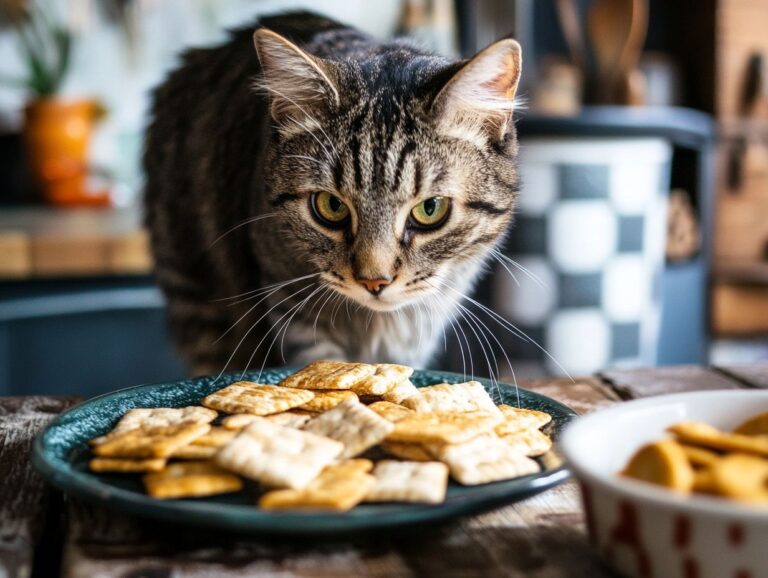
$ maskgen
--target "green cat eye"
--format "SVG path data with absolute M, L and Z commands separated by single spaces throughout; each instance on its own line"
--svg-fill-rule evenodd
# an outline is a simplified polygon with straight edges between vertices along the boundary
M 422 228 L 435 228 L 443 224 L 447 218 L 451 206 L 451 202 L 450 198 L 437 196 L 425 200 L 414 207 L 411 211 L 410 215 L 412 224 L 417 227 Z
M 328 192 L 317 192 L 312 194 L 311 199 L 311 205 L 312 211 L 316 219 L 322 224 L 332 228 L 337 228 L 345 226 L 350 216 L 350 211 L 348 207 L 342 200 Z

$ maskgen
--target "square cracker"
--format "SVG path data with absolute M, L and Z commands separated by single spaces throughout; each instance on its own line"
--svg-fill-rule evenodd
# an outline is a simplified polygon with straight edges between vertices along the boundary
M 313 390 L 314 398 L 299 407 L 299 409 L 312 412 L 323 412 L 331 409 L 346 399 L 353 398 L 358 401 L 358 396 L 354 391 L 348 390 Z
M 352 363 L 333 361 L 316 361 L 281 381 L 279 386 L 304 389 L 325 389 L 338 390 L 351 389 L 357 383 L 365 378 L 374 374 L 377 366 L 360 363 Z
M 439 462 L 409 462 L 385 460 L 377 463 L 373 473 L 376 481 L 364 500 L 368 502 L 403 502 L 440 503 L 444 501 L 447 488 L 448 469 L 446 465 Z
M 441 446 L 428 446 L 428 450 L 438 459 L 445 463 L 449 467 L 451 476 L 463 485 L 473 485 L 509 479 L 538 472 L 540 468 L 537 463 L 519 452 L 512 449 L 502 440 L 492 434 L 483 435 L 462 444 L 452 444 Z
M 537 429 L 528 429 L 498 436 L 512 450 L 516 453 L 531 457 L 543 455 L 552 448 L 552 441 L 547 435 Z
M 343 444 L 331 439 L 308 432 L 278 425 L 264 418 L 258 418 L 245 428 L 230 442 L 217 453 L 213 460 L 220 466 L 266 485 L 281 488 L 300 489 L 307 486 L 320 472 L 327 465 L 340 455 L 344 448 Z
M 344 444 L 344 449 L 341 454 L 341 458 L 349 458 L 357 455 L 383 440 L 394 428 L 393 423 L 382 417 L 355 399 L 347 399 L 342 402 L 332 409 L 312 419 L 303 426 L 304 431 L 328 437 Z
M 500 411 L 493 402 L 484 387 L 479 382 L 471 381 L 465 383 L 453 384 L 441 384 L 420 388 L 418 394 L 404 400 L 403 405 L 421 413 L 434 412 L 455 412 L 482 411 L 502 415 Z
M 304 404 L 311 400 L 315 396 L 311 391 L 271 385 L 258 384 L 253 382 L 241 381 L 230 385 L 209 395 L 203 399 L 202 404 L 207 407 L 234 414 L 250 414 L 261 416 L 285 411 Z
M 479 435 L 490 431 L 504 419 L 499 412 L 494 414 L 480 411 L 467 412 L 417 413 L 404 418 L 396 422 L 394 429 L 387 437 L 387 441 L 446 444 L 447 443 L 461 443 Z
M 353 391 L 361 395 L 381 395 L 386 393 L 399 384 L 405 381 L 413 374 L 413 369 L 407 366 L 392 364 L 376 364 L 374 373 L 356 382 L 352 387 Z
M 198 406 L 189 406 L 180 408 L 137 408 L 127 411 L 110 432 L 90 441 L 90 445 L 97 445 L 106 441 L 112 435 L 135 429 L 143 428 L 168 426 L 184 422 L 203 423 L 209 423 L 216 418 L 217 413 L 210 409 Z
M 230 441 L 238 432 L 222 427 L 212 427 L 208 433 L 198 438 L 191 443 L 176 450 L 172 455 L 173 458 L 196 460 L 209 459 L 214 456 L 218 449 Z
M 192 462 L 175 463 L 168 466 L 162 471 L 145 475 L 143 481 L 148 494 L 154 498 L 163 499 L 170 499 L 206 496 L 239 491 L 242 487 L 242 480 L 237 476 L 208 461 Z
M 418 395 L 419 390 L 408 378 L 403 381 L 398 383 L 384 393 L 382 395 L 382 399 L 385 401 L 397 404 L 401 404 L 405 400 L 411 397 Z
M 386 401 L 379 401 L 371 404 L 367 407 L 382 417 L 390 421 L 395 422 L 415 413 L 414 411 L 401 405 Z
M 161 471 L 166 466 L 166 459 L 162 458 L 136 459 L 108 458 L 103 458 L 97 457 L 90 460 L 89 465 L 89 469 L 94 472 L 134 473 L 141 472 Z
M 327 466 L 314 481 L 302 490 L 285 489 L 271 491 L 263 495 L 259 501 L 259 506 L 265 509 L 319 509 L 339 511 L 346 511 L 352 508 L 363 500 L 374 483 L 374 478 L 368 473 L 374 465 L 368 460 L 357 459 L 345 461 Z
M 191 443 L 196 439 L 204 435 L 210 430 L 211 426 L 206 423 L 199 423 L 184 422 L 167 426 L 157 426 L 130 430 L 109 436 L 107 440 L 93 448 L 93 453 L 100 457 L 145 458 L 165 458 L 170 456 L 178 449 Z
M 297 409 L 287 410 L 289 411 L 263 416 L 277 425 L 281 425 L 286 427 L 299 428 L 316 414 L 315 413 Z M 225 428 L 231 430 L 239 430 L 247 426 L 259 417 L 251 414 L 236 414 L 225 417 L 220 424 Z
M 385 441 L 380 444 L 381 449 L 397 458 L 408 461 L 416 461 L 420 462 L 433 461 L 434 457 L 423 445 L 415 443 L 395 442 L 389 442 Z
M 498 406 L 505 418 L 504 422 L 497 426 L 496 431 L 498 435 L 505 435 L 523 430 L 538 429 L 549 423 L 552 419 L 550 415 L 544 412 L 522 408 L 517 408 L 504 404 Z

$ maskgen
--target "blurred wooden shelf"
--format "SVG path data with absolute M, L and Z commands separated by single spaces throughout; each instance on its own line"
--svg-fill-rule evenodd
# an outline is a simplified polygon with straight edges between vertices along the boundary
M 45 207 L 0 208 L 0 280 L 52 277 L 143 275 L 151 271 L 152 265 L 147 232 L 142 228 L 140 207 L 136 206 L 123 208 L 86 208 L 64 209 Z

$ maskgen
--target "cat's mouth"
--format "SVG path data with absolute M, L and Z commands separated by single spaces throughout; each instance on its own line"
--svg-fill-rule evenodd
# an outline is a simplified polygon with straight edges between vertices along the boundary
M 333 280 L 325 279 L 326 283 L 338 293 L 359 305 L 377 312 L 392 312 L 419 299 L 425 291 L 416 292 L 412 289 L 405 289 L 397 284 L 392 284 L 377 294 L 373 294 L 361 287 L 353 286 L 346 282 L 342 283 L 337 280 Z

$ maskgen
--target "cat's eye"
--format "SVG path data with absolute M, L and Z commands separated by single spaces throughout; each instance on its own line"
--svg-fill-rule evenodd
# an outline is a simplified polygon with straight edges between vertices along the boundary
M 327 192 L 316 192 L 311 195 L 311 206 L 313 214 L 320 223 L 331 228 L 342 228 L 348 223 L 350 216 L 350 211 L 347 205 L 338 197 Z
M 429 229 L 438 227 L 444 223 L 449 214 L 451 206 L 451 199 L 446 197 L 437 196 L 425 200 L 412 208 L 410 215 L 410 221 L 413 226 L 417 228 Z

